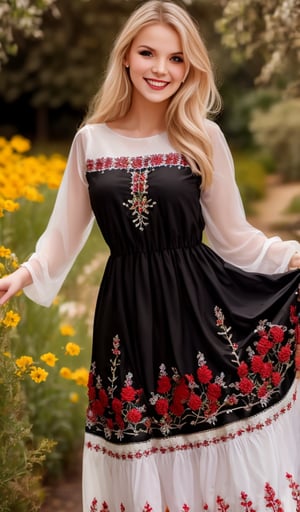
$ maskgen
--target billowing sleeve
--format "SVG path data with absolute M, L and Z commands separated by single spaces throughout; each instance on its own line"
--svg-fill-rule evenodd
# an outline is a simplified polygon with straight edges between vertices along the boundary
M 206 188 L 201 194 L 201 204 L 205 221 L 207 238 L 212 249 L 226 261 L 244 270 L 269 274 L 283 272 L 288 270 L 288 264 L 293 254 L 300 251 L 300 244 L 296 241 L 283 241 L 277 236 L 268 238 L 260 231 L 247 222 L 239 191 L 235 179 L 234 165 L 231 153 L 224 136 L 217 124 L 208 121 L 208 131 L 211 137 L 213 149 L 213 163 L 214 171 L 212 185 Z
M 93 215 L 90 203 L 87 184 L 84 173 L 85 165 L 84 134 L 79 130 L 73 141 L 62 181 L 57 196 L 54 208 L 45 231 L 37 242 L 35 251 L 26 263 L 21 264 L 30 272 L 33 280 L 32 284 L 24 288 L 24 293 L 32 300 L 44 306 L 50 306 L 61 286 L 76 258 L 89 236 L 93 222 Z

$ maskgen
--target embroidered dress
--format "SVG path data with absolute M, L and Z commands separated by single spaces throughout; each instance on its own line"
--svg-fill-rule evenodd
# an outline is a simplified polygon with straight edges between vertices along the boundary
M 299 331 L 298 300 L 299 271 L 286 272 L 289 259 L 300 246 L 297 242 L 283 242 L 278 237 L 268 238 L 247 223 L 236 186 L 230 153 L 220 129 L 207 120 L 214 151 L 214 184 L 201 193 L 201 177 L 192 173 L 187 160 L 171 146 L 165 133 L 140 139 L 122 136 L 103 124 L 87 125 L 78 132 L 73 143 L 66 171 L 48 227 L 37 244 L 36 251 L 25 265 L 33 275 L 33 284 L 24 290 L 30 298 L 44 305 L 50 304 L 89 234 L 94 217 L 110 249 L 110 254 L 100 288 L 95 314 L 83 464 L 83 512 L 144 512 L 257 511 L 272 510 L 290 512 L 300 511 L 300 460 L 298 452 L 300 437 L 300 409 L 295 378 L 294 354 Z M 204 228 L 210 247 L 203 242 Z

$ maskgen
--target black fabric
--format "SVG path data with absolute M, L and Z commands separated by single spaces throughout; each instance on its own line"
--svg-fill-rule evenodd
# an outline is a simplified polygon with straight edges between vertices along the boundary
M 295 304 L 299 273 L 291 272 L 278 275 L 247 273 L 225 262 L 202 242 L 204 223 L 199 200 L 200 178 L 192 174 L 189 168 L 169 165 L 150 169 L 116 169 L 87 173 L 91 202 L 98 224 L 111 252 L 100 288 L 95 317 L 86 430 L 116 443 L 143 441 L 152 437 L 163 437 L 211 429 L 255 414 L 279 401 L 290 387 L 295 375 L 294 360 L 295 345 L 293 324 L 290 320 L 290 305 Z M 139 225 L 134 222 L 142 211 L 145 215 Z

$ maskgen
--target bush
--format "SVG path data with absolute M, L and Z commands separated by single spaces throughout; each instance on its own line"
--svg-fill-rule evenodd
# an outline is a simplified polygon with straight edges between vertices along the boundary
M 250 127 L 256 141 L 261 147 L 268 150 L 273 157 L 277 170 L 285 181 L 300 180 L 300 153 L 299 149 L 300 131 L 300 99 L 295 98 L 282 101 L 272 106 L 269 111 L 262 111 L 258 110 L 254 111 Z

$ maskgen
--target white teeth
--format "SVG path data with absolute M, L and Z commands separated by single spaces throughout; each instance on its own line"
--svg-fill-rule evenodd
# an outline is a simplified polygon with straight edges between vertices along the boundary
M 152 85 L 156 87 L 162 87 L 168 84 L 166 83 L 168 82 L 164 82 L 152 80 L 147 79 L 147 82 L 151 85 Z

